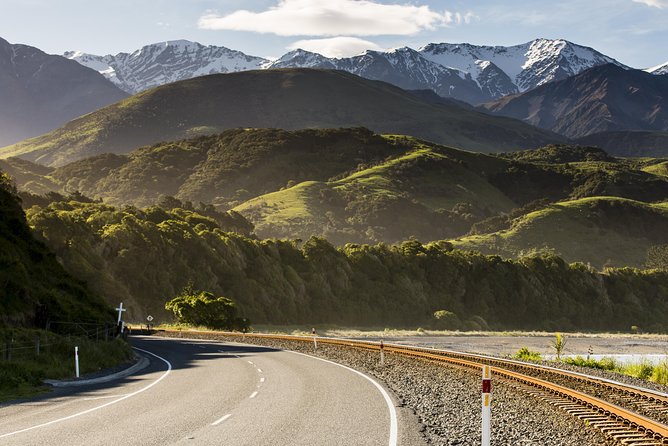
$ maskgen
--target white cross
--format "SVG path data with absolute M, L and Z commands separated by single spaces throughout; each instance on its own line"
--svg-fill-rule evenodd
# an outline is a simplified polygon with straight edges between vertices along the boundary
M 115 309 L 118 311 L 118 319 L 117 323 L 119 323 L 121 322 L 122 312 L 126 311 L 127 310 L 123 308 L 123 303 L 121 302 L 119 307 Z

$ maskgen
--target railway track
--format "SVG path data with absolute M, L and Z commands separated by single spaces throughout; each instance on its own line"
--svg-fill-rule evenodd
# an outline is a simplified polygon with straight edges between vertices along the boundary
M 489 356 L 429 348 L 384 343 L 385 352 L 477 370 L 481 369 L 482 365 L 489 365 L 493 367 L 495 377 L 500 378 L 517 389 L 541 399 L 582 420 L 588 425 L 599 430 L 623 444 L 631 446 L 653 446 L 668 445 L 668 394 L 648 390 L 601 378 L 556 368 Z M 283 335 L 245 334 L 222 332 L 164 331 L 169 335 L 218 339 L 222 337 L 242 342 L 254 339 L 313 343 L 313 337 Z M 375 351 L 382 349 L 379 342 L 317 337 L 318 344 L 331 345 Z

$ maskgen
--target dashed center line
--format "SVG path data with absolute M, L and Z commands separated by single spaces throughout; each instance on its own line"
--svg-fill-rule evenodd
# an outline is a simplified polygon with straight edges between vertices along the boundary
M 256 397 L 258 393 L 257 391 L 256 391 L 252 393 L 249 398 L 251 398 L 251 399 Z
M 257 371 L 260 373 L 262 373 L 262 370 L 258 368 Z
M 262 383 L 265 382 L 265 378 L 263 377 L 261 378 L 260 379 L 261 384 Z
M 210 424 L 213 426 L 217 425 L 221 423 L 230 417 L 231 417 L 232 414 L 228 414 L 224 416 L 212 423 Z

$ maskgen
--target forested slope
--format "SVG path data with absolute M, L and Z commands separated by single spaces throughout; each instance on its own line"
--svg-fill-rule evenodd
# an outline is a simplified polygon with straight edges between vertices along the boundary
M 350 245 L 337 249 L 323 239 L 312 238 L 305 242 L 258 240 L 222 231 L 214 220 L 183 209 L 166 210 L 159 208 L 118 210 L 101 204 L 53 203 L 46 209 L 30 209 L 29 218 L 36 231 L 57 253 L 69 270 L 86 279 L 106 298 L 114 301 L 121 298 L 130 302 L 130 319 L 143 320 L 148 313 L 165 320 L 164 304 L 190 281 L 197 287 L 235 299 L 243 315 L 258 323 L 291 324 L 335 324 L 369 326 L 427 326 L 432 323 L 434 310 L 446 309 L 456 314 L 455 326 L 463 328 L 490 328 L 626 330 L 633 324 L 651 330 L 665 330 L 668 307 L 668 275 L 665 271 L 613 270 L 600 273 L 581 264 L 568 265 L 556 256 L 546 255 L 511 260 L 454 250 L 448 242 L 421 243 L 409 241 L 396 245 Z

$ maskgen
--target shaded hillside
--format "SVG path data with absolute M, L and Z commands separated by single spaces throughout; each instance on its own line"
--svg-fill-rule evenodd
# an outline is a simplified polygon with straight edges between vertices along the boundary
M 461 249 L 471 249 L 483 252 L 513 258 L 523 253 L 545 249 L 553 251 L 568 261 L 579 261 L 586 262 L 599 269 L 605 266 L 632 266 L 641 267 L 645 265 L 650 247 L 668 244 L 668 202 L 651 204 L 613 197 L 594 197 L 551 204 L 544 208 L 515 219 L 511 228 L 488 234 L 470 236 L 452 241 L 454 246 Z
M 126 153 L 140 146 L 202 134 L 210 134 L 233 128 L 276 128 L 291 129 L 365 126 L 377 132 L 407 134 L 465 149 L 484 152 L 530 148 L 559 141 L 561 137 L 511 119 L 497 117 L 460 107 L 452 103 L 435 104 L 423 101 L 410 93 L 383 82 L 367 80 L 345 72 L 302 69 L 287 69 L 212 75 L 178 82 L 153 89 L 75 120 L 51 133 L 0 149 L 0 158 L 18 156 L 47 165 L 58 166 L 92 155 L 104 153 Z
M 484 105 L 484 108 L 495 114 L 516 118 L 541 128 L 548 129 L 571 138 L 578 138 L 597 133 L 623 130 L 668 131 L 668 76 L 657 76 L 638 70 L 628 70 L 612 64 L 592 68 L 577 75 L 560 81 L 545 84 L 525 93 L 506 97 Z
M 47 132 L 74 118 L 125 98 L 127 94 L 106 80 L 100 73 L 60 56 L 49 55 L 36 48 L 25 45 L 11 44 L 0 37 L 0 147 Z
M 10 183 L 10 178 L 0 170 L 0 285 L 0 328 L 5 325 L 32 327 L 37 326 L 43 328 L 47 320 L 56 321 L 92 321 L 113 322 L 109 308 L 96 296 L 91 293 L 84 284 L 66 273 L 53 254 L 45 245 L 35 240 L 28 226 L 18 198 Z M 38 309 L 41 314 L 37 315 Z
M 603 149 L 610 154 L 618 156 L 641 157 L 668 157 L 668 132 L 632 131 L 612 131 L 593 134 L 580 138 L 576 142 L 579 144 L 591 146 L 597 146 Z

